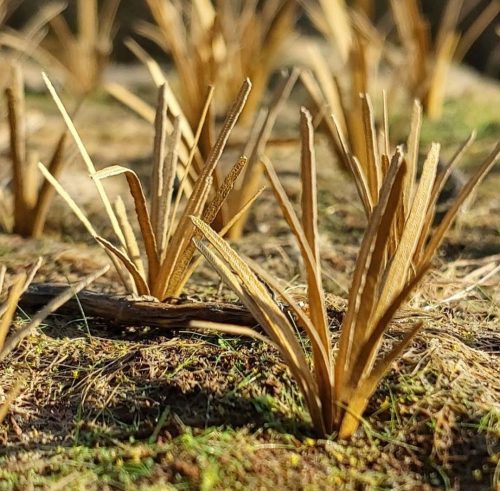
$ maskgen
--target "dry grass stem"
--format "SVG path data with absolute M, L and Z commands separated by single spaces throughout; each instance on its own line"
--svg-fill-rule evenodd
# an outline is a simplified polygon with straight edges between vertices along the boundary
M 39 45 L 43 40 L 47 33 L 47 25 L 52 19 L 61 14 L 65 7 L 64 3 L 60 2 L 52 1 L 40 6 L 31 18 L 27 20 L 23 27 L 17 32 L 4 24 L 19 4 L 21 2 L 9 1 L 5 0 L 0 3 L 0 25 L 2 28 L 0 31 L 0 46 L 8 49 L 2 49 L 0 56 L 0 61 L 5 64 L 14 63 L 19 63 L 26 58 L 31 58 L 43 65 L 50 62 L 50 57 L 46 57 L 43 52 L 39 52 Z M 10 75 L 9 70 L 5 70 L 0 76 L 0 87 L 4 87 L 8 82 Z
M 77 5 L 77 34 L 72 34 L 62 16 L 58 16 L 51 22 L 56 38 L 61 45 L 53 50 L 54 55 L 60 58 L 67 71 L 67 82 L 74 91 L 84 94 L 94 89 L 100 83 L 103 71 L 108 62 L 111 53 L 115 28 L 114 23 L 120 0 L 106 0 L 99 10 L 97 0 L 78 0 Z
M 367 19 L 351 11 L 344 4 L 342 9 L 346 11 L 345 15 L 349 17 L 345 33 L 341 36 L 346 39 L 342 44 L 335 44 L 341 52 L 341 45 L 349 47 L 339 73 L 333 73 L 326 58 L 317 47 L 311 47 L 309 54 L 311 72 L 304 71 L 301 75 L 301 81 L 309 95 L 314 108 L 315 119 L 327 136 L 331 147 L 344 169 L 349 169 L 349 162 L 344 161 L 342 148 L 346 141 L 357 156 L 366 156 L 364 116 L 365 109 L 359 95 L 370 91 L 375 84 L 379 65 L 385 49 L 384 38 Z M 329 30 L 338 29 L 339 25 L 327 12 L 323 12 L 318 5 L 314 9 L 312 5 L 305 9 L 320 32 L 325 30 L 324 21 L 329 26 Z M 338 124 L 347 140 L 341 141 L 329 114 L 335 114 Z M 342 77 L 348 78 L 348 83 L 345 87 L 341 82 Z
M 180 127 L 179 158 L 184 167 L 178 166 L 178 173 L 180 178 L 186 175 L 182 180 L 182 187 L 189 188 L 199 173 L 212 145 L 216 111 L 209 109 L 214 90 L 210 88 L 196 127 L 191 128 L 190 121 L 173 92 L 160 66 L 133 40 L 129 40 L 126 45 L 148 69 L 155 84 L 164 91 L 165 116 L 163 122 L 170 134 L 177 119 Z M 249 137 L 242 153 L 248 156 L 248 162 L 235 185 L 235 192 L 224 201 L 214 222 L 214 228 L 219 231 L 230 217 L 239 211 L 246 202 L 254 196 L 261 184 L 263 171 L 260 160 L 271 137 L 277 118 L 295 85 L 300 72 L 297 68 L 288 72 L 282 72 L 280 82 L 274 90 L 269 105 L 258 112 L 249 131 Z M 118 84 L 106 84 L 106 90 L 115 98 L 148 122 L 155 124 L 155 109 Z M 240 239 L 249 214 L 245 213 L 229 232 L 229 238 Z M 216 186 L 221 179 L 217 168 L 214 175 L 214 182 Z M 202 142 L 208 142 L 208 146 Z
M 430 21 L 426 19 L 421 11 L 419 0 L 391 0 L 391 6 L 395 22 L 401 42 L 404 55 L 398 72 L 406 75 L 404 81 L 410 97 L 422 100 L 424 111 L 432 119 L 437 119 L 441 116 L 445 90 L 449 69 L 452 63 L 461 61 L 473 43 L 490 23 L 494 20 L 500 11 L 500 4 L 494 0 L 490 1 L 470 27 L 463 33 L 457 31 L 464 0 L 448 0 L 445 4 L 444 10 L 439 27 L 434 39 L 431 34 Z
M 61 2 L 51 2 L 42 8 L 36 17 L 38 29 L 35 44 L 31 38 L 35 37 L 25 28 L 22 32 L 9 31 L 0 35 L 0 42 L 5 45 L 31 58 L 53 74 L 72 93 L 82 96 L 90 92 L 100 84 L 103 72 L 109 60 L 113 45 L 113 39 L 116 31 L 115 20 L 120 0 L 105 0 L 99 9 L 97 0 L 76 0 L 76 33 L 72 31 L 62 12 L 66 5 Z
M 274 91 L 272 100 L 267 108 L 262 110 L 262 116 L 255 119 L 250 132 L 250 137 L 243 153 L 248 156 L 248 163 L 241 176 L 234 192 L 222 207 L 221 220 L 226 221 L 223 217 L 232 215 L 254 196 L 262 182 L 263 170 L 261 160 L 264 153 L 279 114 L 289 97 L 298 78 L 300 72 L 294 68 L 290 73 L 282 75 L 281 81 Z M 246 213 L 229 232 L 229 238 L 238 240 L 242 235 L 248 216 Z
M 430 21 L 422 13 L 419 0 L 391 0 L 391 9 L 399 37 L 399 45 L 395 45 L 386 40 L 384 29 L 373 25 L 366 14 L 371 9 L 363 4 L 355 8 L 349 7 L 344 0 L 327 1 L 317 0 L 313 2 L 302 2 L 304 9 L 314 25 L 327 38 L 340 57 L 342 64 L 337 74 L 333 75 L 326 60 L 316 47 L 311 50 L 309 61 L 316 80 L 305 74 L 304 84 L 312 99 L 320 116 L 328 105 L 327 113 L 334 113 L 355 154 L 361 158 L 363 150 L 362 106 L 357 95 L 371 91 L 379 71 L 379 61 L 384 60 L 390 68 L 392 81 L 388 96 L 393 97 L 394 91 L 403 86 L 411 99 L 421 99 L 424 113 L 432 120 L 441 117 L 448 73 L 452 63 L 461 61 L 473 43 L 500 11 L 500 5 L 494 0 L 490 1 L 478 17 L 464 33 L 458 32 L 464 0 L 448 0 L 445 4 L 436 35 L 431 36 Z M 323 129 L 329 136 L 334 150 L 338 155 L 340 143 L 328 118 L 323 118 L 322 123 Z M 338 81 L 344 77 L 349 79 L 349 92 Z

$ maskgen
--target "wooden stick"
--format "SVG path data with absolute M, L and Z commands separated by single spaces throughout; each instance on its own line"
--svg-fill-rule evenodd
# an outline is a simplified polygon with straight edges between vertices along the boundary
M 86 316 L 101 318 L 112 324 L 120 326 L 147 326 L 157 328 L 172 328 L 187 327 L 190 321 L 199 320 L 251 326 L 257 324 L 250 313 L 244 307 L 233 304 L 216 302 L 200 303 L 190 302 L 176 305 L 144 300 L 134 300 L 129 297 L 119 296 L 114 296 L 83 290 L 78 296 L 81 306 Z M 20 300 L 20 305 L 24 308 L 35 309 L 46 304 L 68 287 L 62 284 L 35 284 L 30 287 Z M 82 315 L 76 298 L 67 302 L 58 312 Z
M 143 300 L 134 300 L 130 297 L 120 296 L 114 296 L 83 290 L 78 295 L 81 309 L 76 299 L 71 299 L 57 311 L 61 313 L 81 315 L 82 308 L 86 316 L 100 318 L 115 326 L 146 326 L 159 329 L 187 328 L 191 321 L 206 321 L 247 326 L 254 326 L 256 322 L 248 310 L 240 305 L 223 302 L 191 302 L 172 304 Z M 36 309 L 45 305 L 65 289 L 68 285 L 48 283 L 50 284 L 32 284 L 20 299 L 19 305 L 24 309 Z M 335 318 L 340 321 L 342 314 L 339 310 L 328 308 L 329 318 Z

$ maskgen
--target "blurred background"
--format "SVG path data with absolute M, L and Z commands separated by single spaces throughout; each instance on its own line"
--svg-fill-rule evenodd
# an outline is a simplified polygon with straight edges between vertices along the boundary
M 465 63 L 493 78 L 500 79 L 500 15 L 496 15 L 495 19 L 489 24 L 474 42 L 464 58 Z M 116 39 L 113 51 L 113 59 L 120 62 L 136 60 L 123 43 L 124 39 L 135 34 L 135 28 L 140 20 L 153 21 L 150 12 L 144 1 L 138 0 L 128 0 L 120 3 L 117 15 L 117 30 Z M 6 25 L 17 29 L 23 26 L 32 15 L 45 4 L 54 3 L 49 0 L 14 0 L 10 2 L 15 7 L 7 20 Z M 466 31 L 480 15 L 484 13 L 490 4 L 500 4 L 500 1 L 492 2 L 488 0 L 464 0 L 460 14 L 459 31 Z M 365 8 L 368 15 L 376 23 L 386 24 L 390 23 L 390 6 L 388 0 L 359 0 L 346 3 L 353 4 L 357 7 Z M 433 0 L 421 0 L 421 6 L 424 14 L 430 21 L 434 35 L 441 21 L 446 2 Z M 74 27 L 76 16 L 77 1 L 70 0 L 64 14 L 70 26 Z M 298 29 L 309 34 L 316 33 L 307 16 L 302 13 L 297 22 Z M 153 56 L 164 57 L 165 53 L 153 43 L 141 39 L 141 43 Z M 304 0 L 302 4 L 307 4 L 310 0 Z

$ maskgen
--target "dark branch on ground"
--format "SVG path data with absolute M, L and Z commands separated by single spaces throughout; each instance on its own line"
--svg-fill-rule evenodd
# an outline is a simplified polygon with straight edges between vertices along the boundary
M 75 297 L 68 302 L 58 311 L 65 314 L 81 315 L 82 309 L 86 316 L 101 318 L 115 325 L 131 327 L 147 326 L 155 328 L 176 328 L 187 327 L 191 320 L 200 320 L 249 326 L 255 325 L 255 321 L 250 313 L 243 307 L 236 304 L 217 302 L 198 302 L 187 301 L 180 303 L 163 303 L 153 300 L 133 299 L 129 296 L 116 296 L 84 290 L 78 294 L 78 301 Z M 68 286 L 61 284 L 34 284 L 29 288 L 20 301 L 20 306 L 24 309 L 33 310 L 43 307 L 53 298 L 62 292 Z

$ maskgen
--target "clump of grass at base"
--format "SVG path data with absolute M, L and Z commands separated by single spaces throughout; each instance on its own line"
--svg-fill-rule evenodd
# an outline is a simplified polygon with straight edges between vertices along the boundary
M 100 236 L 79 207 L 41 162 L 39 167 L 43 174 L 65 200 L 97 242 L 105 249 L 118 272 L 127 291 L 141 295 L 151 295 L 160 300 L 178 295 L 191 275 L 199 260 L 192 260 L 196 250 L 190 239 L 197 234 L 188 216 L 195 215 L 209 224 L 215 219 L 247 161 L 246 157 L 240 157 L 223 180 L 219 181 L 214 174 L 231 132 L 244 106 L 251 89 L 251 83 L 246 79 L 231 107 L 218 137 L 193 183 L 189 179 L 192 164 L 201 130 L 210 107 L 213 91 L 210 91 L 185 166 L 180 162 L 181 118 L 175 118 L 172 132 L 168 134 L 166 86 L 160 87 L 155 120 L 155 133 L 151 182 L 151 197 L 149 209 L 138 177 L 132 170 L 119 166 L 112 166 L 97 172 L 91 159 L 62 103 L 49 80 L 45 77 L 47 85 L 77 145 L 102 201 L 119 245 L 114 244 Z M 127 215 L 123 201 L 118 199 L 113 208 L 100 180 L 121 174 L 125 175 L 134 204 L 146 257 L 142 259 L 138 241 Z M 260 192 L 253 196 L 222 225 L 221 233 L 225 233 L 234 225 Z M 174 202 L 174 179 L 177 174 L 181 179 Z M 177 212 L 182 200 L 186 203 L 179 218 Z M 214 195 L 209 199 L 211 191 Z
M 360 184 L 365 194 L 374 189 L 368 223 L 358 254 L 336 356 L 330 335 L 321 276 L 317 223 L 316 186 L 316 168 L 312 119 L 304 108 L 301 113 L 302 152 L 301 163 L 302 190 L 301 217 L 297 216 L 270 162 L 266 162 L 266 171 L 281 209 L 298 243 L 304 264 L 307 279 L 308 311 L 303 310 L 272 276 L 259 266 L 243 259 L 207 225 L 195 217 L 191 218 L 210 245 L 195 239 L 195 244 L 221 277 L 253 314 L 268 336 L 268 342 L 277 348 L 301 390 L 317 433 L 324 436 L 337 432 L 340 438 L 348 438 L 356 431 L 369 400 L 392 363 L 400 356 L 422 326 L 422 322 L 415 323 L 408 328 L 402 339 L 396 341 L 388 352 L 379 356 L 381 342 L 397 310 L 407 299 L 429 268 L 434 254 L 463 202 L 493 165 L 500 151 L 499 144 L 464 187 L 440 223 L 432 230 L 435 205 L 447 173 L 437 174 L 439 144 L 433 144 L 424 163 L 420 179 L 416 178 L 418 127 L 412 125 L 410 153 L 407 160 L 400 147 L 391 155 L 381 154 L 382 161 L 372 160 L 372 180 L 375 174 L 381 178 L 375 182 L 364 179 Z M 254 329 L 198 322 L 193 322 L 194 327 L 210 328 L 262 338 Z M 300 327 L 310 340 L 312 353 L 311 365 L 296 333 L 295 326 Z M 293 321 L 284 312 L 270 291 L 282 300 L 293 316 Z
M 36 158 L 33 153 L 28 150 L 23 75 L 19 65 L 15 64 L 11 66 L 11 81 L 5 92 L 10 139 L 10 154 L 12 174 L 12 190 L 5 188 L 0 188 L 0 229 L 4 231 L 18 234 L 24 237 L 40 238 L 43 233 L 54 191 L 52 187 L 45 181 L 39 184 L 39 177 L 36 166 Z M 63 168 L 66 136 L 64 131 L 59 138 L 51 153 L 49 160 L 48 168 L 53 175 L 59 176 Z
M 0 363 L 4 360 L 7 356 L 19 343 L 23 339 L 31 333 L 49 316 L 80 291 L 88 286 L 96 279 L 107 271 L 108 267 L 102 269 L 84 279 L 77 284 L 70 287 L 52 300 L 36 314 L 32 317 L 27 324 L 8 335 L 13 322 L 19 300 L 24 292 L 28 289 L 42 263 L 40 258 L 27 272 L 23 272 L 15 278 L 5 297 L 4 292 L 4 286 L 6 279 L 6 269 L 4 265 L 0 266 L 0 297 L 3 301 L 0 305 Z M 10 406 L 18 395 L 22 387 L 22 382 L 18 379 L 4 401 L 0 406 L 0 424 L 4 420 Z

